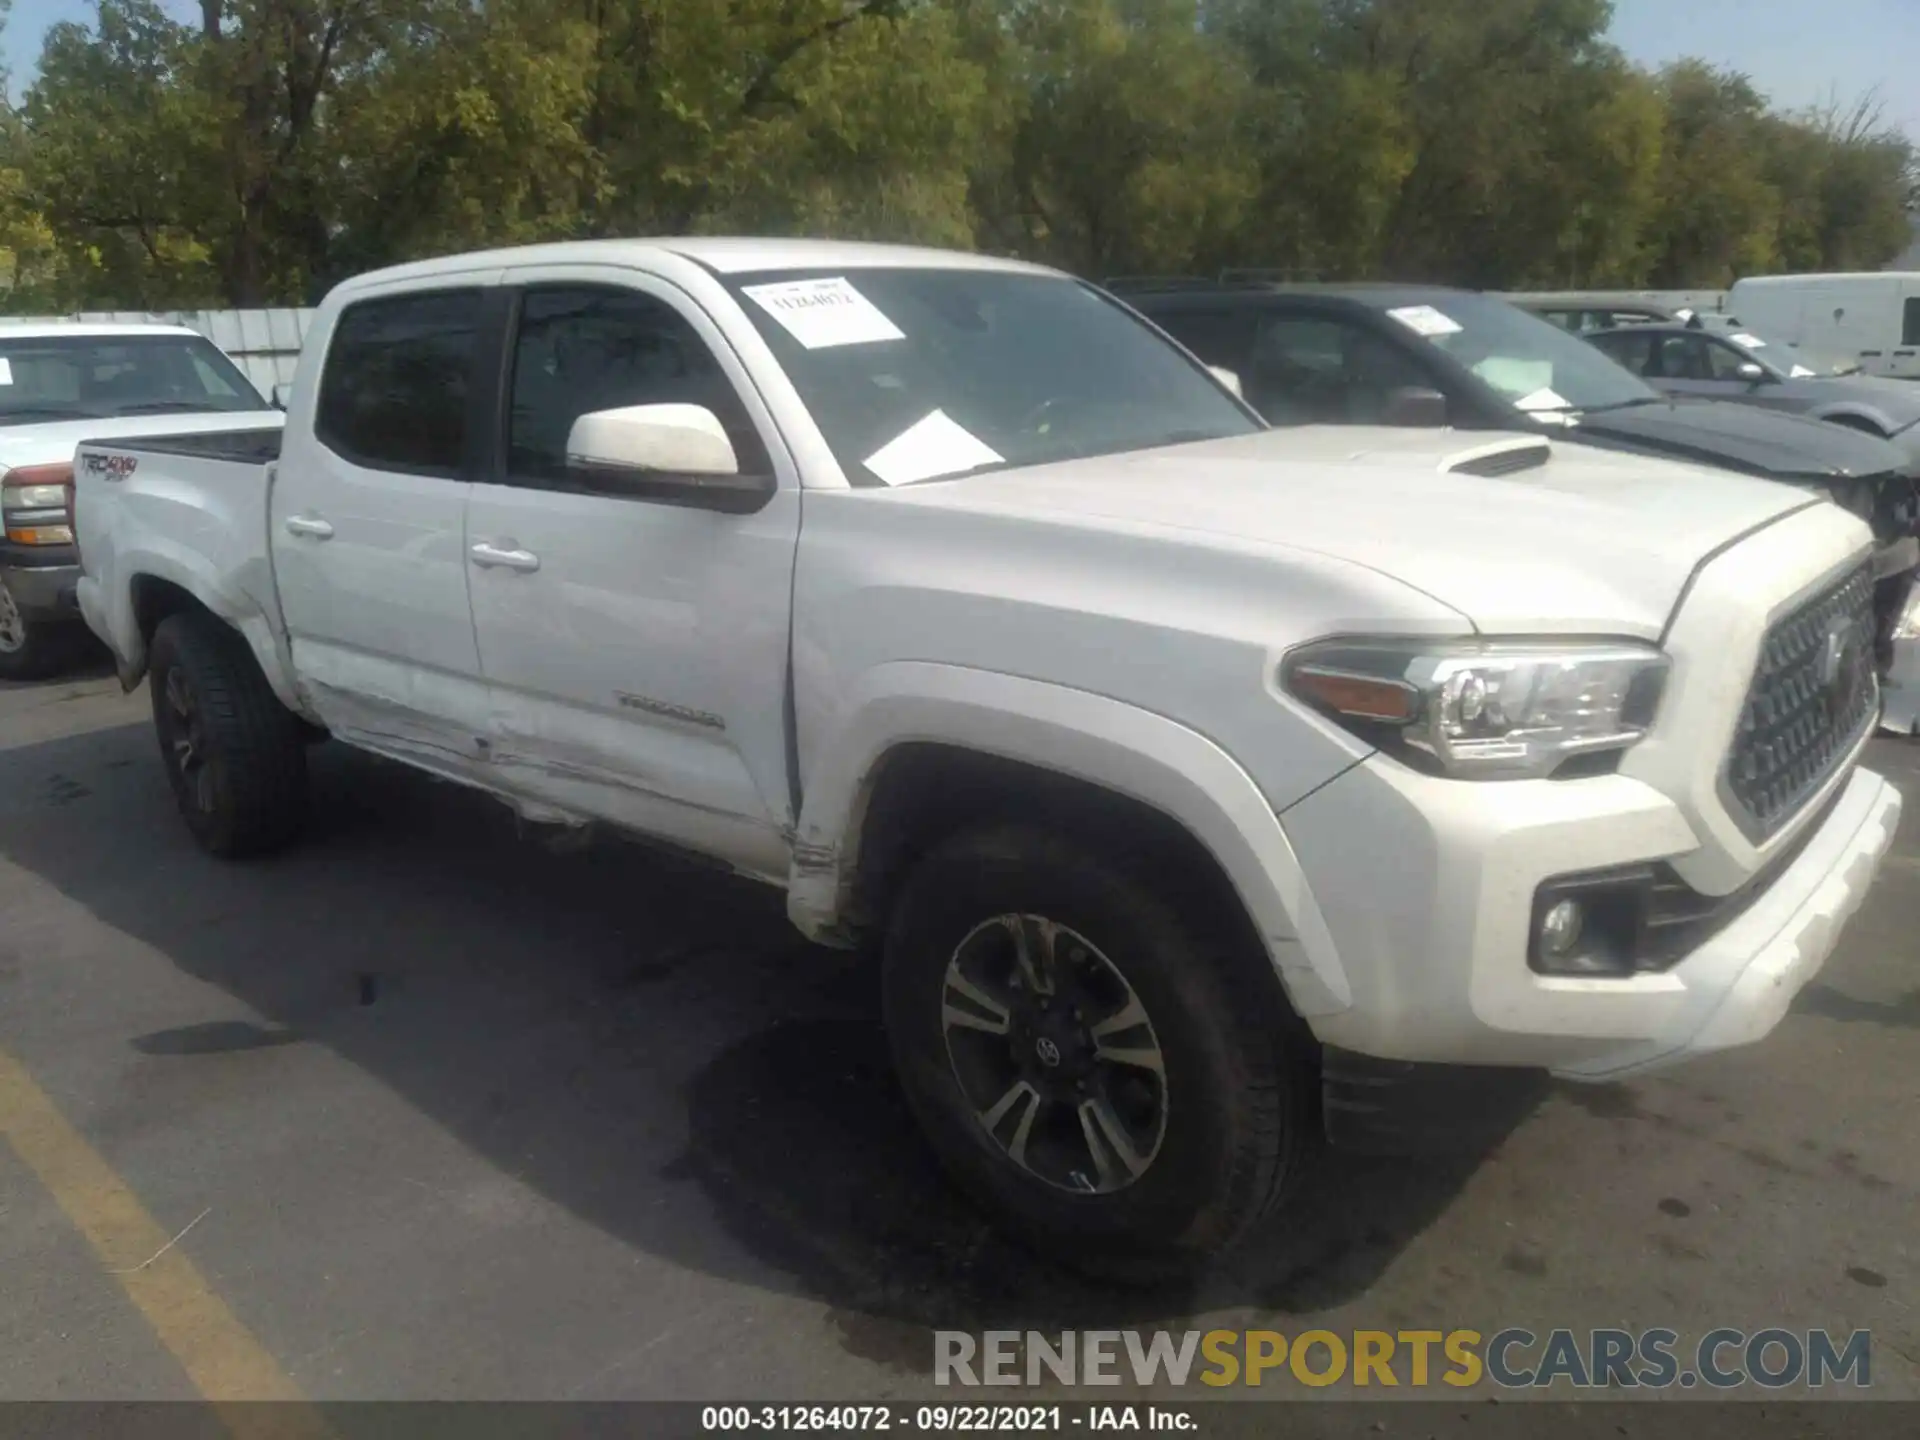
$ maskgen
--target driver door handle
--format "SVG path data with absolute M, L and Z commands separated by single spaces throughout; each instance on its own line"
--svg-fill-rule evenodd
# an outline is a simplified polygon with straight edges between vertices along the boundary
M 284 529 L 292 535 L 324 540 L 332 538 L 334 530 L 331 524 L 325 520 L 317 517 L 296 516 L 287 517 L 284 522 Z
M 538 571 L 540 563 L 536 555 L 524 549 L 497 547 L 481 541 L 470 546 L 470 556 L 473 564 L 481 568 L 503 568 L 523 573 Z

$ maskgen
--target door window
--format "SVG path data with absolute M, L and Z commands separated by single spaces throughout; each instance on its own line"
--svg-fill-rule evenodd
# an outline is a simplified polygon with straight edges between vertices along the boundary
M 719 419 L 733 444 L 742 474 L 768 474 L 771 462 L 735 388 L 706 344 L 682 315 L 666 302 L 636 291 L 605 287 L 556 287 L 528 290 L 522 302 L 514 351 L 506 465 L 510 483 L 551 487 L 567 484 L 566 446 L 574 421 L 583 414 L 638 405 L 676 403 L 704 406 Z
M 1663 335 L 1659 347 L 1659 373 L 1665 379 L 1695 381 L 1709 381 L 1719 378 L 1715 373 L 1707 342 L 1698 335 Z
M 1712 379 L 1717 381 L 1736 382 L 1743 380 L 1738 371 L 1742 365 L 1758 362 L 1753 357 L 1737 346 L 1719 341 L 1707 341 L 1706 345 L 1708 362 Z
M 1245 368 L 1254 331 L 1253 317 L 1243 306 L 1207 308 L 1188 307 L 1150 314 L 1151 318 L 1204 363 L 1241 373 Z
M 329 344 L 317 404 L 315 433 L 323 444 L 350 461 L 369 468 L 445 477 L 458 476 L 466 454 L 469 397 L 481 320 L 481 291 L 460 290 L 413 294 L 358 302 L 343 310 Z
M 1248 400 L 1273 424 L 1382 424 L 1392 392 L 1400 388 L 1435 387 L 1431 374 L 1401 347 L 1366 328 L 1339 319 L 1282 315 L 1263 317 L 1242 384 Z
M 1656 337 L 1650 333 L 1625 329 L 1604 332 L 1592 337 L 1592 342 L 1605 353 L 1635 373 L 1645 376 L 1657 373 L 1653 366 Z

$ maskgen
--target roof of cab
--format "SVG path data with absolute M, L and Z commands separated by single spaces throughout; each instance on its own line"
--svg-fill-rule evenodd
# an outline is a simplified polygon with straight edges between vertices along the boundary
M 15 339 L 72 338 L 120 338 L 136 336 L 190 336 L 200 338 L 198 332 L 187 326 L 166 323 L 49 321 L 44 320 L 12 321 L 0 318 L 0 341 Z
M 548 243 L 456 254 L 372 271 L 342 282 L 336 292 L 350 292 L 398 280 L 425 279 L 495 267 L 580 263 L 645 267 L 669 255 L 691 260 L 723 275 L 830 269 L 921 268 L 995 271 L 1050 275 L 1060 273 L 1018 260 L 947 249 L 819 239 L 702 236 L 698 237 L 652 237 Z

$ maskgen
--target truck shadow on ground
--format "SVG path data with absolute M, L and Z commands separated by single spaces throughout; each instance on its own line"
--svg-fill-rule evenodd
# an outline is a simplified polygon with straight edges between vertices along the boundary
M 300 849 L 269 861 L 225 866 L 195 852 L 177 818 L 146 726 L 129 725 L 0 753 L 0 793 L 14 818 L 0 830 L 0 852 L 122 931 L 241 1001 L 258 1020 L 222 1017 L 125 1039 L 139 1066 L 217 1064 L 234 1052 L 321 1044 L 371 1075 L 498 1168 L 623 1241 L 686 1266 L 798 1291 L 826 1303 L 849 1351 L 909 1372 L 931 1368 L 930 1327 L 1044 1329 L 1161 1323 L 1204 1310 L 1293 1313 L 1327 1309 L 1366 1293 L 1401 1249 L 1442 1211 L 1479 1163 L 1476 1156 L 1394 1163 L 1325 1156 L 1303 1198 L 1222 1271 L 1174 1288 L 1119 1292 L 1081 1280 L 1004 1241 L 944 1180 L 913 1126 L 890 1073 L 871 960 L 810 947 L 789 927 L 777 892 L 622 842 L 559 855 L 519 834 L 512 815 L 489 799 L 331 745 L 314 751 L 314 833 Z

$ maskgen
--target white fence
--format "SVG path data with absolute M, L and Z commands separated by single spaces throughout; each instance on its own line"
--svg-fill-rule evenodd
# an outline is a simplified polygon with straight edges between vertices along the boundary
M 275 386 L 292 380 L 303 341 L 315 313 L 314 309 L 278 309 L 247 310 L 82 312 L 64 316 L 4 317 L 11 322 L 154 323 L 181 324 L 207 336 L 237 363 L 261 393 L 270 398 Z

